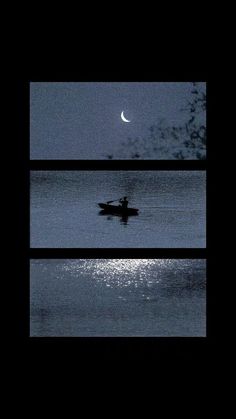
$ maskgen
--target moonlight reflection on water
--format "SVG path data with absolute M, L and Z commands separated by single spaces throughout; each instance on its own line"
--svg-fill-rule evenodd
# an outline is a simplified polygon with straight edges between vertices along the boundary
M 91 260 L 81 259 L 78 261 L 72 261 L 64 265 L 63 269 L 72 275 L 78 278 L 85 273 L 90 275 L 96 281 L 105 283 L 109 287 L 129 287 L 133 286 L 136 287 L 141 286 L 145 283 L 148 287 L 154 284 L 158 284 L 161 280 L 164 273 L 175 271 L 174 267 L 178 261 L 171 259 L 89 259 Z

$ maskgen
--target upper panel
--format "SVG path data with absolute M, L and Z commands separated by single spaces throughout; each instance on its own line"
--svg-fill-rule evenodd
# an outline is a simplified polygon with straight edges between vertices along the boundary
M 30 87 L 30 158 L 34 160 L 49 159 L 72 160 L 119 160 L 123 159 L 146 160 L 198 160 L 206 158 L 206 82 L 31 82 Z

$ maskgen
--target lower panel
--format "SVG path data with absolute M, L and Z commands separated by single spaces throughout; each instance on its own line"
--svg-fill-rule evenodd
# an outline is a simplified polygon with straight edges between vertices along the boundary
M 30 336 L 69 337 L 169 337 L 206 337 L 206 259 L 31 259 L 30 270 Z

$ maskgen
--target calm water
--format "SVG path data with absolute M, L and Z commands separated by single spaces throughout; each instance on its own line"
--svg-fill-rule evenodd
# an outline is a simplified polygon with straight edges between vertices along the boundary
M 206 336 L 206 261 L 184 259 L 180 260 L 160 259 L 77 259 L 75 260 L 31 260 L 30 299 L 31 303 L 30 312 L 30 336 Z
M 32 171 L 31 176 L 31 247 L 64 247 L 99 248 L 103 247 L 112 248 L 162 247 L 166 248 L 191 247 L 205 247 L 206 219 L 206 178 L 205 171 L 43 171 Z M 97 203 L 119 198 L 124 195 L 128 196 L 130 206 L 140 208 L 139 216 L 131 216 L 125 220 L 118 216 L 108 216 L 100 215 Z

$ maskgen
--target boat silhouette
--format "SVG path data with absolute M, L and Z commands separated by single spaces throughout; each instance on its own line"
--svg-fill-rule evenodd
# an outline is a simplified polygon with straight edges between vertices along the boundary
M 138 212 L 139 210 L 135 208 L 124 208 L 120 205 L 113 205 L 102 203 L 98 203 L 98 206 L 103 209 L 100 212 L 100 214 L 110 214 L 126 216 L 134 215 L 138 215 Z

